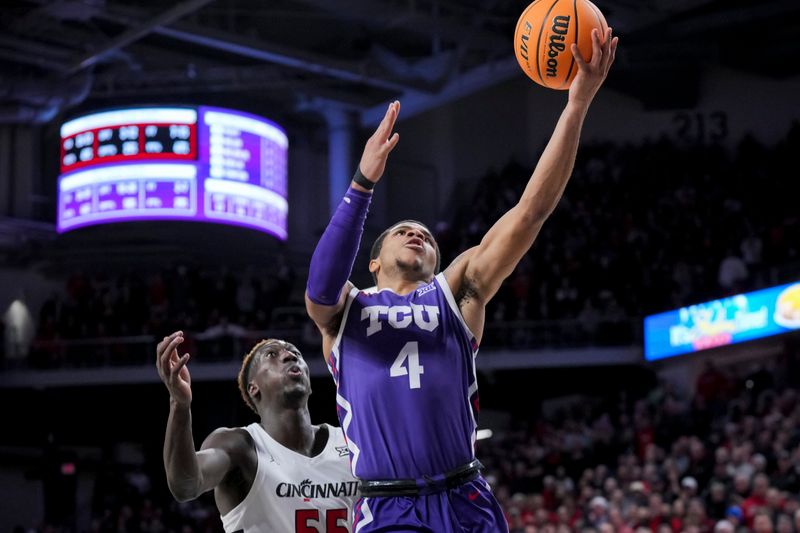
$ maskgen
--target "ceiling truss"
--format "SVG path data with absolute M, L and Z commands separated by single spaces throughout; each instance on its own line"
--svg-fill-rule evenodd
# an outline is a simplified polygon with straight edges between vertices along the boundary
M 0 22 L 0 63 L 4 68 L 1 76 L 68 80 L 87 73 L 94 79 L 85 104 L 95 100 L 103 104 L 114 98 L 173 99 L 178 95 L 263 93 L 265 98 L 285 107 L 305 110 L 310 99 L 343 104 L 360 112 L 362 125 L 370 125 L 386 100 L 399 98 L 404 100 L 404 118 L 445 103 L 519 75 L 513 61 L 511 35 L 523 2 L 508 0 L 357 0 L 336 3 L 322 0 L 185 0 L 166 9 L 153 0 L 21 0 Z M 755 7 L 742 0 L 635 0 L 610 0 L 599 3 L 625 44 L 618 69 L 645 64 L 658 56 L 658 68 L 679 68 L 688 61 L 713 62 L 719 58 L 717 40 L 734 37 L 757 20 L 770 20 L 771 30 L 791 34 L 800 11 L 797 0 L 766 0 Z M 797 43 L 790 47 L 772 47 L 773 62 L 786 66 L 779 71 L 785 76 L 798 72 Z M 712 53 L 699 54 L 683 53 L 693 47 Z

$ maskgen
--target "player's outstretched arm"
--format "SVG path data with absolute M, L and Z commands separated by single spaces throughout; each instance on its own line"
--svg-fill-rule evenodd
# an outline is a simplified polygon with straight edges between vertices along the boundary
M 364 187 L 354 180 L 319 241 L 311 260 L 305 300 L 308 314 L 326 337 L 334 336 L 338 325 L 334 323 L 344 307 L 347 293 L 351 286 L 348 281 L 359 246 L 368 209 L 372 194 L 371 187 Z M 401 105 L 396 101 L 389 105 L 386 114 L 376 130 L 366 143 L 359 165 L 358 171 L 367 181 L 366 185 L 377 183 L 382 178 L 388 156 L 399 140 L 399 134 L 392 133 Z
M 478 300 L 484 304 L 494 296 L 504 279 L 510 275 L 522 257 L 530 249 L 544 222 L 557 206 L 572 172 L 583 122 L 591 102 L 604 81 L 613 62 L 618 40 L 608 28 L 603 43 L 597 30 L 592 33 L 593 53 L 591 62 L 584 61 L 575 45 L 571 48 L 580 69 L 570 88 L 568 102 L 542 155 L 517 205 L 504 214 L 487 233 L 478 246 L 470 250 L 462 257 L 467 262 L 454 270 L 462 272 Z
M 229 451 L 231 444 L 223 445 L 222 438 L 214 433 L 204 442 L 202 451 L 195 452 L 191 423 L 191 407 L 192 395 L 190 374 L 186 365 L 190 357 L 188 353 L 182 356 L 178 355 L 177 348 L 184 340 L 182 332 L 175 332 L 161 341 L 157 347 L 157 366 L 160 378 L 170 392 L 170 411 L 166 431 L 163 456 L 169 489 L 178 501 L 187 501 L 195 498 L 204 492 L 213 488 L 222 480 L 233 464 Z

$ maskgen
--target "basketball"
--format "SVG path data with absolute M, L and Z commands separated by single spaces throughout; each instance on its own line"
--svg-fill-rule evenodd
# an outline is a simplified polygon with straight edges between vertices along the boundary
M 603 40 L 607 24 L 601 11 L 589 0 L 535 0 L 522 13 L 516 26 L 514 41 L 516 57 L 520 66 L 527 76 L 537 83 L 545 87 L 558 90 L 567 90 L 578 71 L 578 67 L 570 49 L 572 43 L 576 43 L 584 59 L 589 62 L 592 54 L 591 31 L 597 28 Z

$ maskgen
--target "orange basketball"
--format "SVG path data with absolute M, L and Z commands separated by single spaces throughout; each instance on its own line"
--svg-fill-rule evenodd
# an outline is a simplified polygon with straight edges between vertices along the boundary
M 600 31 L 601 42 L 605 35 L 607 24 L 601 11 L 589 0 L 536 0 L 524 10 L 517 23 L 514 40 L 516 57 L 522 70 L 535 82 L 545 87 L 561 90 L 567 90 L 579 69 L 570 50 L 572 43 L 576 43 L 584 59 L 589 62 L 592 54 L 591 31 L 596 28 Z

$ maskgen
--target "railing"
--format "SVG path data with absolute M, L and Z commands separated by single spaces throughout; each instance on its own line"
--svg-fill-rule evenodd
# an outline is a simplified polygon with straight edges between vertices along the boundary
M 37 340 L 32 343 L 27 360 L 16 363 L 10 362 L 6 366 L 21 366 L 31 368 L 83 368 L 144 365 L 155 364 L 156 347 L 161 338 L 150 335 L 131 337 L 45 340 Z M 308 350 L 310 346 L 301 342 L 298 330 L 272 330 L 268 332 L 250 331 L 243 335 L 224 335 L 212 339 L 202 338 L 202 334 L 187 332 L 185 341 L 180 348 L 181 353 L 190 353 L 205 363 L 235 361 L 241 361 L 242 357 L 259 340 L 270 337 L 290 340 Z
M 496 322 L 487 324 L 483 336 L 482 347 L 514 349 L 561 348 L 576 348 L 594 346 L 625 346 L 641 344 L 641 320 L 625 318 L 623 319 L 605 319 L 589 323 L 577 319 L 529 321 Z
M 155 337 L 150 335 L 114 337 L 72 339 L 36 340 L 31 344 L 27 360 L 23 366 L 35 368 L 81 368 L 141 365 L 149 359 L 155 362 Z M 16 365 L 10 362 L 12 367 Z

